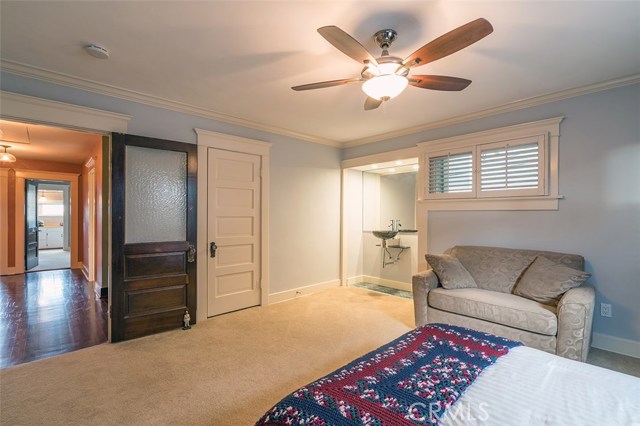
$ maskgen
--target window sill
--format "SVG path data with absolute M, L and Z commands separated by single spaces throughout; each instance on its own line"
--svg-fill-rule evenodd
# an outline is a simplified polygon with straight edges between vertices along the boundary
M 418 200 L 418 205 L 430 211 L 489 211 L 518 210 L 558 210 L 559 200 L 565 198 L 561 195 L 556 196 L 507 197 L 494 198 L 440 199 L 436 199 Z

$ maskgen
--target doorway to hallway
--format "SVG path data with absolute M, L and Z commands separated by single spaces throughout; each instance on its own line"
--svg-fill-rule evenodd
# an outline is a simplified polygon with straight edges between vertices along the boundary
M 71 214 L 70 186 L 68 182 L 60 182 L 28 179 L 25 183 L 26 187 L 25 204 L 25 268 L 27 272 L 71 268 L 71 263 L 70 212 Z

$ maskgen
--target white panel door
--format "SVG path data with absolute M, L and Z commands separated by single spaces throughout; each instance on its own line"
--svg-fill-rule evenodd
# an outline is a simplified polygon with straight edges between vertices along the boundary
M 259 305 L 261 300 L 260 279 L 260 156 L 209 148 L 208 154 L 208 316 L 213 316 L 248 307 Z

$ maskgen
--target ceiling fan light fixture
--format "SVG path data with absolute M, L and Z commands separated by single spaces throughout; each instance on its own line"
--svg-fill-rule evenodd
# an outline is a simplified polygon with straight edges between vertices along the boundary
M 408 79 L 403 76 L 395 74 L 384 74 L 382 75 L 376 76 L 364 82 L 362 88 L 366 95 L 374 99 L 383 100 L 392 99 L 401 93 L 408 86 Z
M 0 162 L 13 162 L 17 161 L 15 156 L 11 154 L 6 152 L 7 148 L 9 148 L 12 146 L 4 145 L 0 145 L 4 150 L 0 155 Z
M 381 75 L 385 75 L 396 74 L 400 67 L 400 65 L 396 63 L 390 62 L 388 63 L 380 63 L 377 68 L 378 70 L 378 74 Z

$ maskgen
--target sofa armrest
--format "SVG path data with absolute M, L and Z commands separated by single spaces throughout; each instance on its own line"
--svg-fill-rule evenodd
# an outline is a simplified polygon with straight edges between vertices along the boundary
M 585 362 L 590 348 L 591 334 L 595 302 L 595 291 L 593 287 L 588 285 L 584 285 L 565 292 L 558 305 L 558 330 L 556 354 L 560 356 Z
M 428 292 L 433 289 L 437 288 L 439 285 L 439 281 L 433 270 L 427 270 L 412 276 L 412 285 L 415 321 L 417 327 L 425 324 L 429 321 L 427 319 L 428 307 Z

